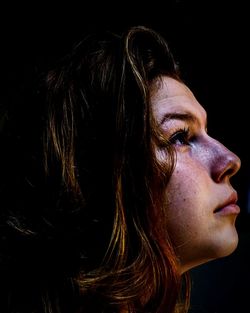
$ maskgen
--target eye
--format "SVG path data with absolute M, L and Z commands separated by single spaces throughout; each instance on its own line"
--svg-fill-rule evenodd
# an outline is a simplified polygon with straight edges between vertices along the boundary
M 184 129 L 180 129 L 173 134 L 170 138 L 169 140 L 171 144 L 176 145 L 189 145 L 190 143 L 190 136 L 189 129 L 187 128 L 182 128 Z

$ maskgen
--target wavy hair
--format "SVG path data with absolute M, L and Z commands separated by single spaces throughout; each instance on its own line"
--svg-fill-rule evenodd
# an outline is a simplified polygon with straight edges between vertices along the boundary
M 167 209 L 164 191 L 175 165 L 175 155 L 171 146 L 164 141 L 153 115 L 150 100 L 150 94 L 164 75 L 180 80 L 178 69 L 166 41 L 157 32 L 142 26 L 135 26 L 120 36 L 109 32 L 88 36 L 74 47 L 73 51 L 58 63 L 56 67 L 47 74 L 44 87 L 46 97 L 42 115 L 43 131 L 43 155 L 44 173 L 39 178 L 42 187 L 39 217 L 29 224 L 29 230 L 26 237 L 32 237 L 32 247 L 36 246 L 43 263 L 40 276 L 34 275 L 35 279 L 40 281 L 32 310 L 19 308 L 19 312 L 47 312 L 51 313 L 72 312 L 166 313 L 173 313 L 179 308 L 178 301 L 182 288 L 182 283 L 174 248 L 167 234 L 164 213 Z M 163 163 L 156 158 L 157 149 L 164 149 L 166 157 Z M 187 310 L 189 298 L 189 287 L 187 283 L 183 310 Z

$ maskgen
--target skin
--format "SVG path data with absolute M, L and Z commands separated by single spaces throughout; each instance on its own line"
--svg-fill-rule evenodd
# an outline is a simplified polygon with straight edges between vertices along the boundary
M 230 178 L 240 169 L 240 159 L 218 141 L 208 135 L 206 128 L 206 112 L 186 85 L 168 77 L 163 77 L 161 81 L 157 81 L 151 95 L 151 100 L 154 116 L 166 139 L 170 141 L 176 150 L 176 165 L 169 183 L 166 187 L 167 219 L 168 232 L 172 239 L 180 261 L 180 269 L 181 273 L 210 260 L 229 255 L 236 249 L 238 242 L 238 236 L 235 226 L 235 221 L 239 211 L 237 204 L 237 194 L 230 183 Z M 158 151 L 157 156 L 160 161 L 164 160 L 164 149 Z

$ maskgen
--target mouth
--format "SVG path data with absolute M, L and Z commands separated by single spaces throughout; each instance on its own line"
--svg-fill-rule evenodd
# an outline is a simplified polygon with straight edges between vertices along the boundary
M 238 205 L 236 204 L 238 200 L 238 197 L 236 192 L 233 192 L 227 200 L 225 201 L 215 209 L 213 213 L 223 215 L 238 214 L 240 213 L 240 209 Z

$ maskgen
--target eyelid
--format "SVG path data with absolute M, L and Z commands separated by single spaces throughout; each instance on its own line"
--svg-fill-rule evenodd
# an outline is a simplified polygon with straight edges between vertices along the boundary
M 191 139 L 190 131 L 189 127 L 185 126 L 185 127 L 178 128 L 175 132 L 174 130 L 172 134 L 169 138 L 168 141 L 173 144 L 177 144 L 177 141 L 179 141 L 178 145 L 189 145 L 190 137 Z

